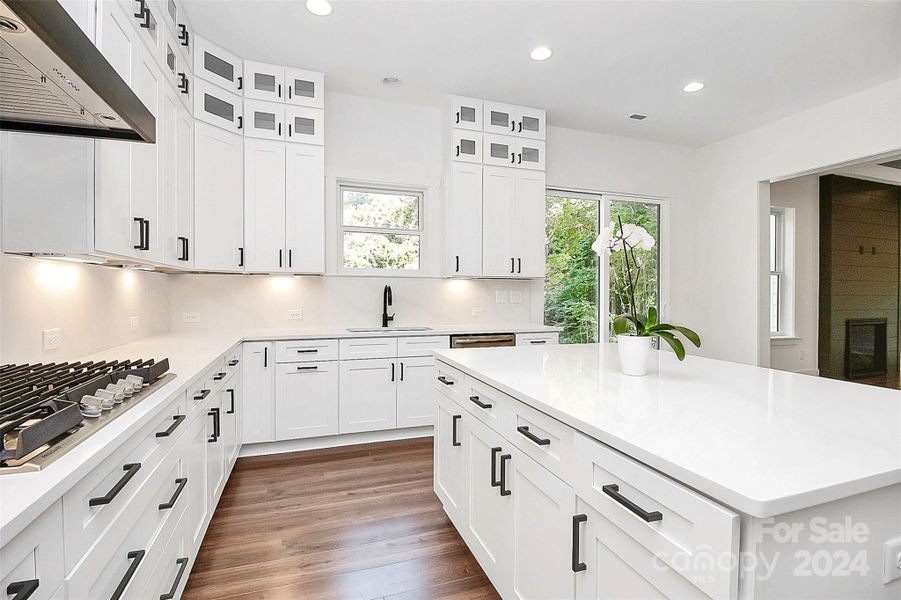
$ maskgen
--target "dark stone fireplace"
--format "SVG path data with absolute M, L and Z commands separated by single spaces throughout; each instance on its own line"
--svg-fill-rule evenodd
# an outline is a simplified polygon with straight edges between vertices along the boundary
M 850 319 L 846 320 L 845 369 L 845 376 L 851 380 L 866 377 L 885 375 L 887 370 L 887 320 L 882 318 L 871 319 Z

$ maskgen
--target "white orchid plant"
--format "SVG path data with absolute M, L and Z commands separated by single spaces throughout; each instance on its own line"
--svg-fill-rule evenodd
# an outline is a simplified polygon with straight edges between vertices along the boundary
M 623 225 L 620 218 L 616 224 L 612 222 L 600 232 L 592 246 L 593 251 L 600 256 L 608 256 L 613 253 L 623 252 L 629 296 L 629 312 L 612 317 L 612 328 L 615 335 L 655 336 L 668 343 L 680 361 L 685 358 L 685 346 L 677 335 L 678 333 L 697 347 L 701 346 L 701 340 L 697 333 L 685 327 L 658 322 L 658 309 L 652 305 L 648 307 L 646 314 L 639 312 L 636 306 L 636 295 L 635 290 L 640 274 L 642 266 L 635 254 L 636 249 L 649 251 L 655 247 L 655 239 L 646 229 L 638 225 L 630 223 Z

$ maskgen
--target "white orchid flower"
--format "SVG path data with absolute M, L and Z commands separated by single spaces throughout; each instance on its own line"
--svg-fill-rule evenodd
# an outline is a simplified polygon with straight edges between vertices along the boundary
M 623 225 L 620 236 L 627 244 L 633 248 L 639 248 L 645 250 L 651 250 L 655 244 L 655 240 L 646 229 L 638 225 L 629 223 Z
M 592 245 L 592 250 L 599 255 L 622 251 L 626 245 L 632 248 L 639 248 L 645 250 L 651 250 L 655 245 L 655 240 L 645 228 L 631 223 L 622 225 L 622 231 L 616 233 L 616 226 L 612 221 L 609 226 L 602 229 Z

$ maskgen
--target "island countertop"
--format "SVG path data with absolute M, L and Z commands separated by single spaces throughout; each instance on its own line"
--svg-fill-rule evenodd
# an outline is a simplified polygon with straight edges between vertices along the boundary
M 653 352 L 647 377 L 631 377 L 621 374 L 614 344 L 589 344 L 534 347 L 436 350 L 438 359 L 655 469 L 739 511 L 755 517 L 769 517 L 901 483 L 901 395 L 899 391 L 692 356 L 680 363 L 671 352 Z

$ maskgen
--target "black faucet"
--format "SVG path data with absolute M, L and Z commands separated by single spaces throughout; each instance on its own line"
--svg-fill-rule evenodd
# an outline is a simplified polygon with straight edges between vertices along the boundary
M 395 316 L 394 314 L 388 315 L 387 308 L 392 305 L 392 291 L 390 285 L 385 285 L 383 293 L 383 302 L 382 327 L 388 328 L 389 322 L 393 321 Z

